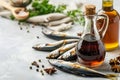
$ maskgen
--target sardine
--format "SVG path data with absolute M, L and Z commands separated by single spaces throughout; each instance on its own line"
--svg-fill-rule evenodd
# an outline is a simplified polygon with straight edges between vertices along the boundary
M 62 13 L 51 13 L 49 14 L 48 15 L 48 21 L 51 22 L 49 21 L 54 21 L 62 19 L 68 16 Z
M 51 59 L 56 59 L 57 58 L 65 52 L 69 50 L 74 47 L 76 47 L 74 46 L 78 43 L 76 42 L 74 43 L 68 44 L 61 47 L 51 52 L 50 52 L 46 58 Z
M 53 66 L 63 71 L 73 74 L 78 75 L 84 77 L 99 77 L 108 78 L 112 80 L 112 79 L 115 80 L 112 78 L 115 78 L 116 79 L 118 75 L 116 74 L 107 74 L 94 70 L 83 66 L 78 63 L 74 63 L 61 60 L 57 60 L 53 59 L 54 60 L 48 60 L 49 63 Z
M 49 14 L 41 15 L 28 18 L 27 21 L 30 22 L 38 24 L 37 23 L 39 24 L 40 23 L 48 22 L 61 19 L 67 17 L 65 14 L 57 13 L 51 13 Z
M 75 47 L 71 49 L 66 52 L 57 58 L 60 60 L 64 60 L 67 61 L 76 60 L 77 58 L 76 52 L 75 51 Z
M 56 49 L 64 45 L 69 43 L 78 42 L 78 39 L 64 39 L 66 40 L 62 40 L 51 43 L 41 44 L 37 44 L 32 47 L 33 48 L 40 51 L 51 51 Z
M 58 20 L 50 22 L 49 22 L 47 26 L 53 26 L 60 25 L 60 24 L 72 22 L 72 19 L 69 17 L 68 17 Z
M 10 19 L 11 14 L 12 15 L 11 11 L 5 10 L 1 11 L 0 12 L 0 16 L 2 16 L 2 17 Z
M 50 26 L 46 27 L 48 28 L 55 31 L 59 31 L 59 32 L 67 30 L 71 28 L 72 28 L 72 22 L 68 23 L 63 23 L 59 25 L 52 27 L 54 26 Z
M 48 19 L 46 15 L 41 15 L 37 16 L 34 16 L 27 19 L 27 22 L 29 22 L 37 24 L 45 22 L 48 22 Z
M 42 33 L 48 37 L 56 40 L 59 40 L 63 39 L 61 40 L 66 39 L 79 39 L 81 37 L 77 36 L 73 36 L 69 34 L 62 32 L 54 31 L 50 29 L 46 28 L 42 28 Z

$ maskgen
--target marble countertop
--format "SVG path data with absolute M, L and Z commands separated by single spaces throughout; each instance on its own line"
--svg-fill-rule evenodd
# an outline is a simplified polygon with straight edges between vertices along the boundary
M 22 26 L 22 30 L 21 31 L 17 21 L 13 21 L 0 17 L 0 80 L 108 80 L 110 79 L 100 78 L 86 78 L 78 76 L 74 76 L 76 75 L 66 73 L 59 70 L 57 70 L 56 74 L 52 75 L 53 76 L 45 74 L 43 77 L 40 72 L 36 72 L 36 68 L 34 66 L 32 71 L 28 68 L 31 66 L 31 62 L 36 61 L 38 61 L 40 58 L 42 62 L 38 64 L 42 65 L 41 64 L 45 65 L 46 68 L 51 67 L 46 58 L 46 56 L 48 53 L 49 52 L 37 51 L 33 49 L 32 50 L 32 46 L 37 43 L 43 43 L 50 42 L 54 42 L 55 40 L 50 39 L 42 34 L 41 31 L 41 26 L 35 26 L 33 29 L 32 26 Z M 108 64 L 109 59 L 113 58 L 119 55 L 120 55 L 120 47 L 119 49 L 109 52 L 106 53 L 106 56 L 104 64 L 98 69 L 99 71 L 107 73 L 111 73 L 110 67 Z M 86 0 L 88 4 L 89 3 L 92 3 L 96 5 L 98 10 L 99 9 L 100 9 L 102 0 Z M 114 0 L 114 7 L 120 14 L 120 5 L 119 7 L 120 0 Z M 72 29 L 69 31 L 72 32 L 78 31 L 77 27 L 76 27 Z M 60 1 L 67 2 L 70 0 L 57 0 Z M 120 77 L 117 79 L 120 80 Z M 27 32 L 29 29 L 29 33 Z M 39 36 L 39 38 L 36 37 Z

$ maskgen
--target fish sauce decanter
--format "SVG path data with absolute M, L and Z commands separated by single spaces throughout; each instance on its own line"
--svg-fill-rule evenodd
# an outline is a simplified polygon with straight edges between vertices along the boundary
M 79 63 L 84 65 L 88 67 L 96 67 L 101 65 L 104 61 L 105 55 L 106 53 L 104 45 L 102 41 L 101 40 L 103 37 L 107 29 L 108 25 L 109 19 L 107 15 L 96 15 L 96 13 L 95 9 L 96 9 L 95 5 L 89 4 L 85 6 L 85 16 L 84 14 L 85 20 L 85 25 L 83 31 L 83 32 L 77 45 L 76 46 L 76 52 L 78 59 L 77 59 Z M 103 27 L 99 30 L 98 30 L 96 25 L 97 19 L 99 16 L 104 17 L 104 22 Z
M 104 37 L 103 40 L 106 50 L 107 51 L 109 51 L 117 49 L 119 46 L 119 23 L 120 17 L 119 19 L 119 14 L 113 7 L 113 0 L 102 0 L 102 9 L 98 11 L 98 14 L 107 14 L 109 18 L 109 23 L 108 28 Z M 98 22 L 98 25 L 99 23 L 98 28 L 102 26 L 100 25 L 102 22 L 102 20 L 98 20 L 97 24 Z

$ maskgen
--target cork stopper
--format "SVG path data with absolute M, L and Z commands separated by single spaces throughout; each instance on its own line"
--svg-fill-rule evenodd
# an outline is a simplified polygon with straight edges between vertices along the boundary
M 94 15 L 96 13 L 96 9 L 95 5 L 89 4 L 85 6 L 85 15 Z

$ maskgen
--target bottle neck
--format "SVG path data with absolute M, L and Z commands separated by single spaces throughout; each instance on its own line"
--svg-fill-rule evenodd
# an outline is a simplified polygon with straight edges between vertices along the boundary
M 113 0 L 102 0 L 102 9 L 105 11 L 112 11 L 113 9 Z
M 83 33 L 84 34 L 80 37 L 84 37 L 86 34 L 90 34 L 94 36 L 95 38 L 96 36 L 96 40 L 99 40 L 100 38 L 99 34 L 96 27 L 96 15 L 86 15 L 85 18 L 85 25 Z
M 94 16 L 90 16 L 92 15 L 88 16 L 89 15 L 86 16 L 85 17 L 85 22 L 86 20 L 85 27 L 85 31 L 84 29 L 85 35 L 87 33 L 94 34 L 94 20 L 95 20 Z

